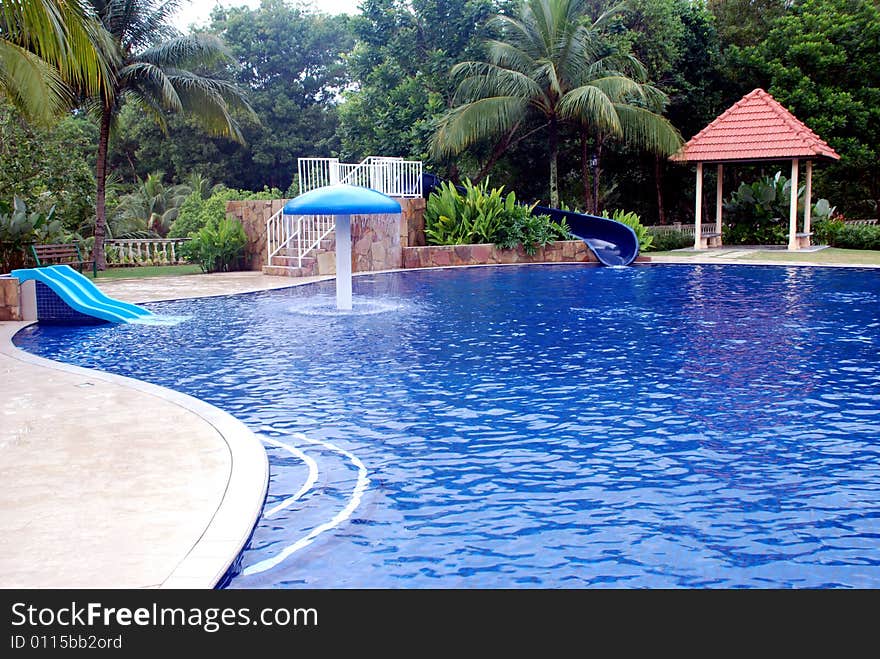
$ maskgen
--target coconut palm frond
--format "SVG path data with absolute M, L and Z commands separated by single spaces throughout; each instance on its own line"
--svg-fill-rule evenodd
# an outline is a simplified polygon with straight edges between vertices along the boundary
M 31 120 L 42 125 L 49 125 L 60 115 L 62 111 L 72 100 L 72 92 L 64 82 L 58 70 L 36 55 L 12 43 L 0 41 L 0 91 L 26 116 Z
M 210 67 L 231 62 L 231 56 L 221 40 L 214 35 L 205 34 L 190 36 L 179 36 L 139 52 L 137 56 L 139 61 L 146 62 L 162 67 L 186 68 L 191 67 Z
M 627 142 L 659 155 L 668 156 L 678 151 L 684 142 L 678 130 L 665 118 L 647 109 L 633 106 L 628 104 L 616 104 L 615 108 L 620 121 L 622 138 Z
M 565 95 L 560 102 L 559 107 L 560 114 L 566 119 L 592 125 L 602 132 L 614 135 L 621 135 L 621 129 L 620 122 L 615 104 L 603 90 L 593 84 L 587 84 L 572 90 Z
M 520 97 L 493 97 L 478 100 L 452 109 L 442 117 L 431 143 L 431 151 L 441 156 L 459 153 L 467 147 L 488 136 L 497 136 L 511 130 L 525 115 L 527 106 Z

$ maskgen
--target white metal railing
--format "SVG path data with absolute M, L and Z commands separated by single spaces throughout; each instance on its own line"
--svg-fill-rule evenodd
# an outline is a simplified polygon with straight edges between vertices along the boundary
M 183 263 L 184 259 L 179 249 L 181 245 L 189 240 L 188 238 L 176 239 L 114 239 L 105 241 L 105 252 L 108 265 L 171 265 Z
M 298 158 L 299 189 L 301 194 L 316 188 L 339 183 L 368 187 L 393 197 L 407 197 L 416 198 L 422 196 L 422 161 L 408 161 L 398 157 L 370 156 L 356 164 L 340 163 L 337 158 Z
M 663 234 L 675 232 L 679 232 L 693 236 L 695 232 L 695 224 L 685 224 L 676 223 L 667 225 L 658 225 L 646 226 L 646 229 L 653 234 Z M 714 220 L 710 222 L 705 222 L 701 224 L 701 234 L 705 234 L 714 233 L 716 229 L 716 224 Z
M 273 259 L 280 257 L 293 258 L 297 259 L 297 267 L 302 267 L 302 259 L 319 246 L 322 240 L 334 231 L 335 223 L 334 217 L 328 215 L 302 216 L 284 215 L 283 208 L 267 220 L 266 230 L 268 257 L 267 265 L 274 265 Z

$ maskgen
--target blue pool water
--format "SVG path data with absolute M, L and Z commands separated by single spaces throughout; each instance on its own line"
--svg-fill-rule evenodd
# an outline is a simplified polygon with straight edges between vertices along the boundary
M 267 442 L 272 477 L 263 516 L 228 583 L 228 587 L 512 588 L 649 587 L 880 587 L 880 271 L 733 266 L 642 266 L 623 269 L 549 266 L 479 268 L 376 275 L 355 278 L 355 315 L 333 312 L 333 282 L 273 292 L 147 305 L 156 312 L 190 318 L 175 327 L 124 325 L 34 328 L 17 335 L 18 346 L 47 357 L 147 380 L 202 398 L 242 419 Z

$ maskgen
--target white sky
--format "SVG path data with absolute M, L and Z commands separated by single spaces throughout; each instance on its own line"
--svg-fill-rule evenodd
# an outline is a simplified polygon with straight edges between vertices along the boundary
M 209 21 L 211 11 L 215 5 L 220 4 L 227 7 L 232 6 L 248 6 L 254 9 L 260 5 L 260 0 L 182 0 L 180 9 L 173 23 L 181 31 L 186 32 L 191 24 L 206 25 Z M 360 0 L 305 0 L 302 4 L 328 14 L 358 14 Z

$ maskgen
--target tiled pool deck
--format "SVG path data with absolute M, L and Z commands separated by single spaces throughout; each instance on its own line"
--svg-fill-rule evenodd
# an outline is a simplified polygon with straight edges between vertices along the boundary
M 261 444 L 245 426 L 227 414 L 194 398 L 141 382 L 45 360 L 14 348 L 10 338 L 28 323 L 0 322 L 0 588 L 209 588 L 215 585 L 244 543 L 261 508 L 268 476 L 266 457 Z M 211 296 L 281 288 L 318 279 L 289 279 L 250 272 L 127 280 L 98 280 L 106 294 L 131 302 Z M 661 257 L 653 260 L 668 263 L 745 263 L 717 253 L 710 256 Z
M 194 398 L 141 382 L 45 360 L 14 348 L 10 338 L 29 323 L 1 322 L 0 331 L 0 588 L 213 588 L 246 541 L 263 502 L 268 473 L 266 455 L 259 440 L 235 418 Z M 289 286 L 300 281 L 249 273 L 98 282 L 109 295 L 134 302 L 237 293 Z

